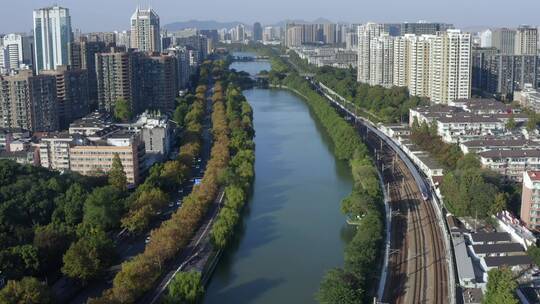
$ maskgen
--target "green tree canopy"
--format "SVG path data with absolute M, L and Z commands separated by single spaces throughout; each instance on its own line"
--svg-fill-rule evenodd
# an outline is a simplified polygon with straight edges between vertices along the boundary
M 52 299 L 51 294 L 46 284 L 41 282 L 35 278 L 31 277 L 23 277 L 20 281 L 10 280 L 4 288 L 0 292 L 0 303 L 21 304 L 45 304 L 52 303 Z
M 121 214 L 124 208 L 121 194 L 115 187 L 109 186 L 98 188 L 93 190 L 86 200 L 84 206 L 83 228 L 100 228 L 105 231 L 107 231 L 118 226 Z
M 318 302 L 324 304 L 351 304 L 362 303 L 363 293 L 362 287 L 359 286 L 359 282 L 354 275 L 338 268 L 337 269 L 333 269 L 326 273 L 321 283 L 320 288 L 316 295 Z
M 63 260 L 65 265 L 62 268 L 62 272 L 68 276 L 86 282 L 99 276 L 106 268 L 110 266 L 113 257 L 112 253 L 114 249 L 113 243 L 102 230 L 96 229 L 91 232 L 91 234 L 80 239 L 77 242 L 73 243 L 64 256 Z
M 510 130 L 511 130 L 515 129 L 517 125 L 515 119 L 513 115 L 512 114 L 506 124 L 506 128 Z
M 127 179 L 125 171 L 118 153 L 115 153 L 113 158 L 112 165 L 111 169 L 108 174 L 108 180 L 110 185 L 121 191 L 126 191 L 127 187 Z
M 515 304 L 519 303 L 514 294 L 517 284 L 510 269 L 505 268 L 501 269 L 493 269 L 488 272 L 488 277 L 487 290 L 484 297 L 482 304 Z
M 532 258 L 534 262 L 536 265 L 540 265 L 540 248 L 536 246 L 530 246 L 527 250 L 527 255 Z
M 171 304 L 185 304 L 196 303 L 202 296 L 204 292 L 204 288 L 201 281 L 201 273 L 193 271 L 191 272 L 181 272 L 177 274 L 171 282 L 168 288 L 168 292 L 166 296 L 166 303 Z
M 131 109 L 129 104 L 125 99 L 121 98 L 120 98 L 116 100 L 114 108 L 114 114 L 115 118 L 123 122 L 126 122 L 130 120 L 132 115 Z

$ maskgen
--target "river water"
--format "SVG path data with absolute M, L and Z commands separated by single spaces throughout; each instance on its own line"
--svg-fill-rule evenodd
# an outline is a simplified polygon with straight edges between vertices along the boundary
M 267 89 L 253 89 L 243 92 L 253 108 L 256 147 L 255 178 L 253 192 L 243 215 L 243 220 L 235 238 L 223 255 L 207 288 L 204 303 L 254 303 L 258 304 L 289 303 L 315 303 L 314 295 L 325 272 L 334 267 L 342 266 L 344 247 L 354 232 L 346 225 L 344 216 L 340 212 L 340 201 L 351 192 L 352 180 L 348 166 L 345 162 L 336 160 L 332 153 L 332 144 L 320 125 L 314 119 L 305 103 L 297 96 L 285 90 Z M 268 61 L 233 63 L 232 68 L 254 74 L 262 70 L 271 70 Z

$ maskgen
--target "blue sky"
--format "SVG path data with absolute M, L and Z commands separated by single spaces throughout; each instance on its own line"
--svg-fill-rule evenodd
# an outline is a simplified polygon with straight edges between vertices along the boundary
M 142 1 L 120 0 L 0 0 L 2 9 L 0 11 L 0 32 L 27 31 L 32 28 L 32 9 L 56 3 L 71 9 L 73 27 L 86 31 L 98 31 L 127 29 L 130 16 L 138 3 L 146 7 L 149 3 L 160 15 L 162 24 L 190 19 L 228 21 L 239 21 L 250 23 L 257 21 L 268 24 L 287 19 L 300 19 L 311 20 L 321 17 L 335 21 L 363 22 L 368 21 L 384 22 L 389 21 L 412 21 L 423 20 L 449 22 L 461 26 L 515 26 L 521 24 L 539 25 L 540 0 L 327 0 L 162 0 L 146 0 Z

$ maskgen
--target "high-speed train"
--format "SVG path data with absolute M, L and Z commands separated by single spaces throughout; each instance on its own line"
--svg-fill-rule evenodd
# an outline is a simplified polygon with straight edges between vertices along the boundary
M 339 103 L 335 101 L 332 97 L 327 94 L 319 87 L 320 83 L 319 84 L 312 80 L 310 80 L 312 86 L 316 88 L 320 95 L 325 96 L 334 103 L 334 105 L 338 107 L 347 114 L 346 118 L 351 118 L 357 121 L 361 121 L 369 130 L 369 131 L 374 133 L 396 152 L 400 158 L 405 164 L 412 174 L 415 181 L 421 192 L 424 201 L 428 201 L 430 198 L 430 193 L 429 189 L 426 185 L 425 180 L 420 176 L 419 171 L 415 166 L 407 155 L 396 144 L 374 125 L 370 121 L 356 115 Z

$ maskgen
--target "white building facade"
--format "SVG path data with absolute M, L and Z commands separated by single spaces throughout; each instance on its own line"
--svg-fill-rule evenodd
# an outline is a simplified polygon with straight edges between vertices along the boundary
M 130 41 L 131 47 L 143 52 L 161 52 L 160 29 L 160 19 L 156 12 L 152 9 L 143 9 L 137 8 L 131 19 L 131 37 Z
M 71 19 L 67 8 L 56 6 L 34 10 L 33 14 L 34 32 L 35 64 L 35 70 L 37 74 L 42 70 L 52 70 L 59 66 L 68 64 L 68 46 L 72 41 Z

